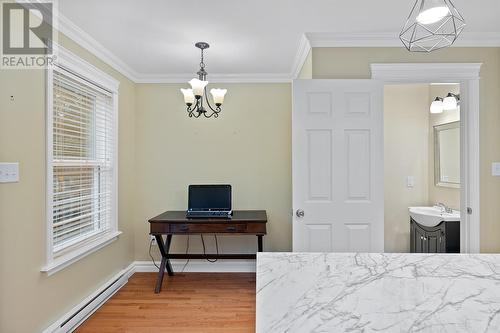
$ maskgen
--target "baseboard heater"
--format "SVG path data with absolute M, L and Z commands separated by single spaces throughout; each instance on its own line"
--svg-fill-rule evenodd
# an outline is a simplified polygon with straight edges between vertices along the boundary
M 60 319 L 43 331 L 43 333 L 62 333 L 71 332 L 76 329 L 79 325 L 91 315 L 105 302 L 119 290 L 124 285 L 128 282 L 128 278 L 132 275 L 134 271 L 133 267 L 129 267 L 116 275 L 92 294 L 68 312 Z

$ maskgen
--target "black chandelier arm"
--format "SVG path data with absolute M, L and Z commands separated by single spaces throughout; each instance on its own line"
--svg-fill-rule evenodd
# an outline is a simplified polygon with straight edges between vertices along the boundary
M 198 108 L 199 102 L 200 104 L 199 99 L 196 99 L 196 103 L 193 107 L 192 103 L 191 105 L 187 105 L 187 111 L 190 117 L 192 117 L 193 112 L 197 110 Z
M 204 90 L 205 94 L 205 98 L 207 103 L 209 107 L 214 113 L 218 113 L 222 111 L 221 110 L 220 106 L 216 106 L 215 108 L 211 106 L 207 93 L 207 89 L 205 86 Z
M 219 112 L 215 111 L 213 111 L 213 112 L 209 114 L 206 111 L 204 114 L 205 118 L 211 118 L 213 116 L 214 118 L 218 118 L 220 110 Z

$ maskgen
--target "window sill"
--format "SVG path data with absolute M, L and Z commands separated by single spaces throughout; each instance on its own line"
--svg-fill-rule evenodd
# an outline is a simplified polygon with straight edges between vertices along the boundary
M 49 276 L 61 270 L 85 257 L 92 253 L 97 251 L 115 241 L 122 232 L 120 231 L 116 231 L 105 235 L 69 253 L 63 255 L 53 260 L 40 270 L 45 273 Z

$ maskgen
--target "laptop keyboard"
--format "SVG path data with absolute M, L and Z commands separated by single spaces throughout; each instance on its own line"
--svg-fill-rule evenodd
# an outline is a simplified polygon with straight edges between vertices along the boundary
M 228 212 L 224 211 L 188 211 L 187 214 L 188 217 L 229 217 L 230 215 Z

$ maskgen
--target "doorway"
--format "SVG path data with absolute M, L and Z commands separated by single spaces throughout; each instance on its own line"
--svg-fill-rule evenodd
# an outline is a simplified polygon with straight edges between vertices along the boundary
M 479 253 L 479 71 L 482 64 L 371 64 L 372 80 L 295 80 L 293 86 L 292 154 L 293 194 L 293 251 L 351 252 L 383 252 L 384 237 L 383 146 L 383 90 L 385 84 L 439 82 L 460 84 L 461 93 L 460 128 L 461 153 L 460 176 L 463 186 L 460 197 L 460 252 Z
M 460 252 L 460 143 L 460 85 L 456 83 L 420 83 L 418 84 L 390 84 L 384 86 L 384 180 L 385 214 L 384 218 L 385 252 L 398 253 L 456 253 Z
M 388 63 L 384 64 L 371 64 L 372 79 L 381 81 L 385 84 L 420 83 L 438 82 L 447 83 L 460 83 L 460 143 L 461 148 L 460 169 L 461 188 L 460 203 L 460 214 L 461 218 L 460 229 L 460 253 L 480 253 L 480 162 L 479 153 L 480 149 L 479 140 L 479 112 L 480 108 L 479 95 L 479 84 L 481 63 Z

